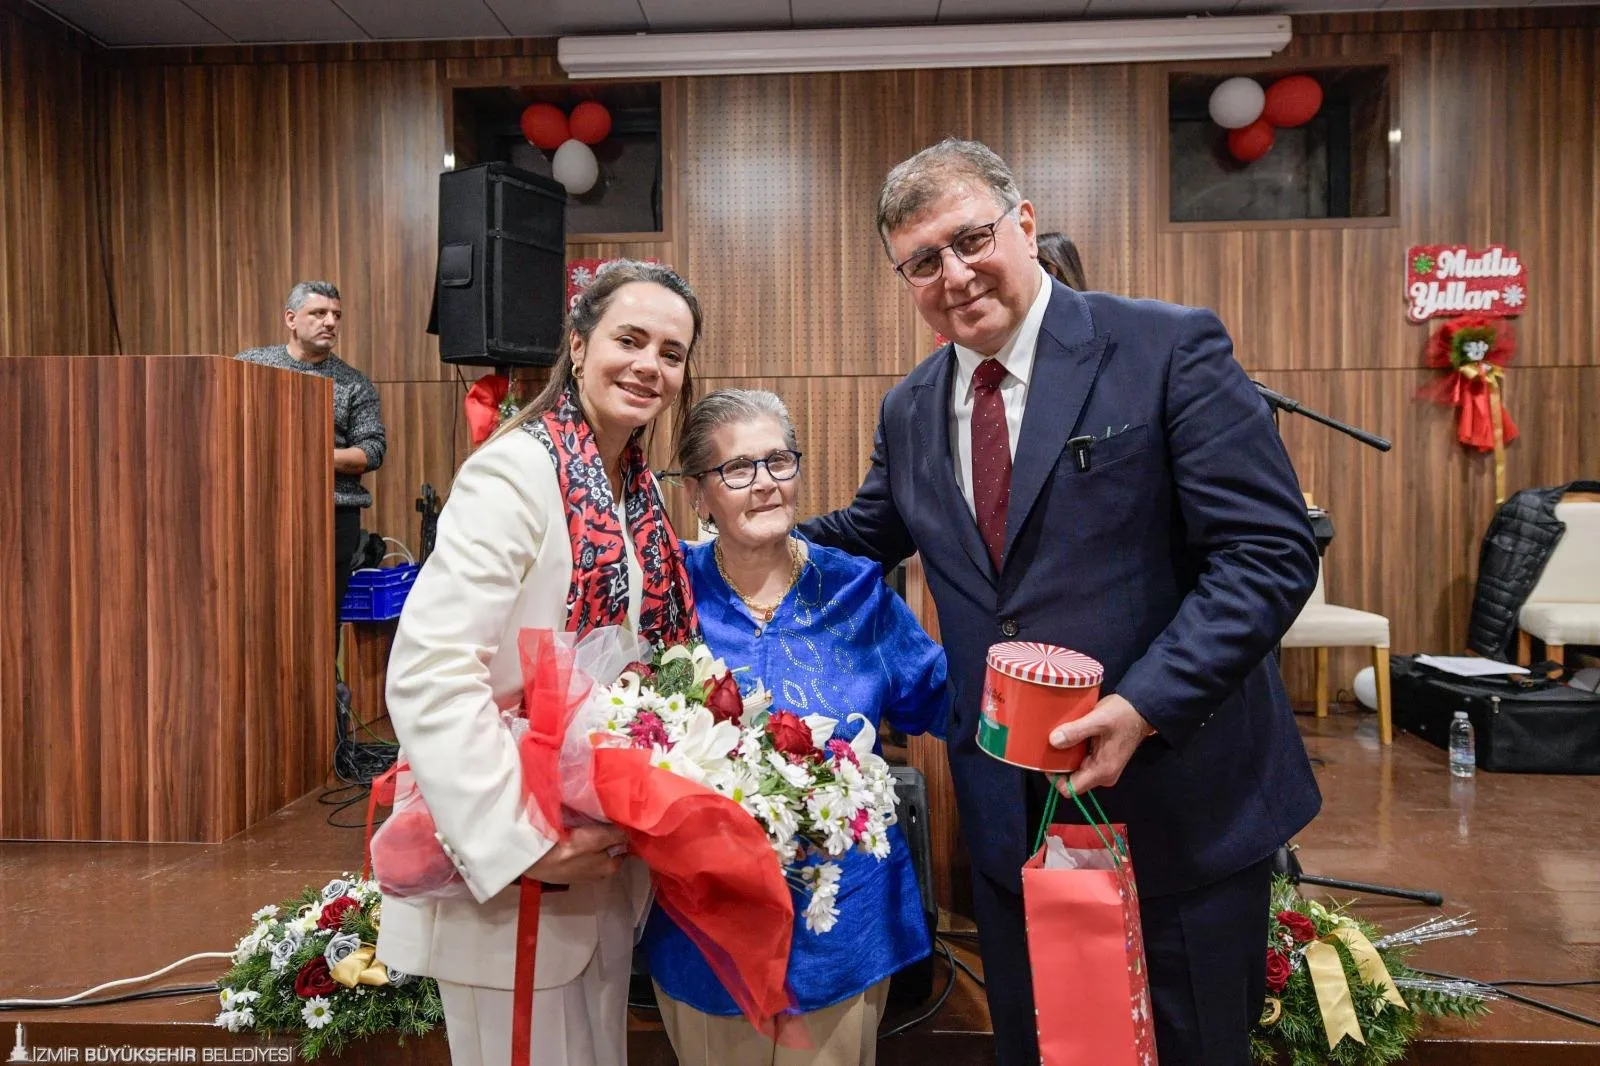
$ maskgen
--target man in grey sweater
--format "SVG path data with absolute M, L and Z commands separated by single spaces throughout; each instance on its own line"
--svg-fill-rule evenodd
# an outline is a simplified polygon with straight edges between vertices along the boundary
M 381 466 L 387 446 L 377 390 L 368 377 L 333 354 L 342 316 L 339 290 L 327 281 L 303 281 L 293 286 L 286 301 L 284 320 L 290 335 L 287 344 L 243 350 L 235 358 L 332 379 L 334 390 L 334 570 L 336 634 L 338 614 L 353 567 L 353 558 L 359 542 L 361 509 L 370 506 L 373 500 L 360 481 L 362 475 Z

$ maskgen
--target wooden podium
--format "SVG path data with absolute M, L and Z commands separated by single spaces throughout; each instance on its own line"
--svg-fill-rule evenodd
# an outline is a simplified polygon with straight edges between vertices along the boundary
M 325 781 L 333 751 L 332 384 L 324 379 L 213 356 L 91 357 L 0 358 L 0 839 L 217 842 L 266 817 Z

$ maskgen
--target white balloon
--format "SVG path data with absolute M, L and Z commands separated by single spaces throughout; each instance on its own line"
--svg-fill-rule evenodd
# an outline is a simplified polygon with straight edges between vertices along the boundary
M 1256 121 L 1261 115 L 1265 104 L 1265 91 L 1257 81 L 1247 77 L 1233 77 L 1222 82 L 1214 90 L 1209 100 L 1209 111 L 1212 118 L 1219 126 L 1231 129 L 1245 127 Z
M 590 147 L 577 139 L 568 139 L 559 146 L 552 160 L 552 174 L 573 195 L 580 195 L 590 190 L 597 181 L 599 174 L 598 162 Z
M 1370 710 L 1377 710 L 1377 693 L 1374 667 L 1368 666 L 1358 672 L 1353 679 L 1352 686 L 1356 699 L 1361 705 Z

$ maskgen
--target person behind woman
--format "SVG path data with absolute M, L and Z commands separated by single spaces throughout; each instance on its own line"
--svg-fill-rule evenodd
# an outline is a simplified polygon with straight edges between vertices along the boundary
M 571 888 L 545 892 L 538 929 L 532 1063 L 610 1066 L 626 1062 L 626 1001 L 634 927 L 649 898 L 642 864 L 619 857 L 625 838 L 613 826 L 581 826 L 560 844 L 543 835 L 527 816 L 517 745 L 500 712 L 520 702 L 522 680 L 516 636 L 523 627 L 586 632 L 617 623 L 659 642 L 681 642 L 695 633 L 694 608 L 677 543 L 641 445 L 644 432 L 676 403 L 679 423 L 692 400 L 691 356 L 701 332 L 701 310 L 688 284 L 666 267 L 624 260 L 601 272 L 573 304 L 561 354 L 545 391 L 464 462 L 439 521 L 436 545 L 406 602 L 389 659 L 387 697 L 390 717 L 444 848 L 471 894 L 455 898 L 384 898 L 378 956 L 401 972 L 437 978 L 453 1064 L 504 1066 L 510 1056 L 519 878 Z
M 1088 289 L 1085 272 L 1077 246 L 1071 239 L 1059 232 L 1041 233 L 1037 238 L 1037 257 L 1040 264 L 1050 275 L 1076 291 L 1084 291 Z
M 884 581 L 878 565 L 804 540 L 793 532 L 802 458 L 788 413 L 780 398 L 764 390 L 721 390 L 699 401 L 683 426 L 679 458 L 696 512 L 718 536 L 684 550 L 705 641 L 733 669 L 745 667 L 775 695 L 775 708 L 837 719 L 836 737 L 847 740 L 860 728 L 876 731 L 884 718 L 906 733 L 943 732 L 948 710 L 945 655 Z M 745 1020 L 694 944 L 658 907 L 642 940 L 669 1036 L 682 1066 L 745 1066 L 804 1063 L 872 1066 L 889 975 L 929 954 L 931 947 L 908 846 L 898 827 L 891 827 L 886 858 L 853 852 L 841 861 L 837 924 L 827 933 L 809 933 L 798 904 L 787 976 L 813 1047 L 803 1052 L 777 1046 Z

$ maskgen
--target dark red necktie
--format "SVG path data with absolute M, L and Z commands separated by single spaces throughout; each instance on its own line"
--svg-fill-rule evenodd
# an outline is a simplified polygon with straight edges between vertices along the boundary
M 974 391 L 971 424 L 971 482 L 977 523 L 996 571 L 1000 568 L 1005 539 L 1012 461 L 1005 407 L 998 387 L 1008 371 L 994 358 L 985 358 L 976 368 L 973 378 Z

